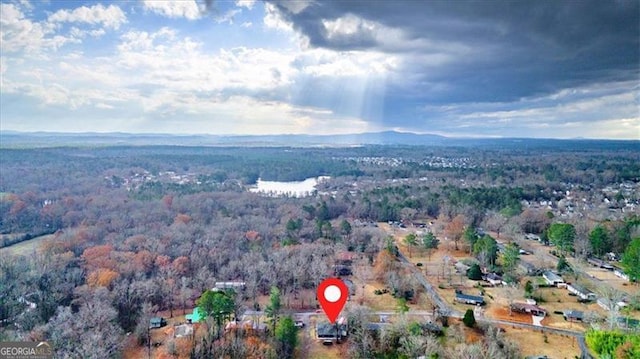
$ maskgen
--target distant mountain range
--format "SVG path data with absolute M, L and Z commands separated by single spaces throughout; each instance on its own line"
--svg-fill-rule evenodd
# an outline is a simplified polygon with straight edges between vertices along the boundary
M 550 139 L 506 138 L 455 138 L 429 134 L 421 134 L 392 131 L 337 135 L 302 135 L 294 134 L 272 135 L 206 135 L 136 134 L 115 132 L 111 133 L 65 133 L 0 131 L 0 147 L 9 148 L 77 146 L 134 146 L 157 145 L 192 146 L 242 146 L 265 147 L 279 146 L 302 147 L 342 147 L 368 145 L 453 146 L 488 146 L 528 148 L 535 147 L 573 147 L 577 146 L 582 147 L 588 144 L 603 144 L 617 146 L 627 146 L 631 144 L 634 148 L 640 141 L 591 140 L 583 139 L 560 140 Z
M 66 133 L 2 131 L 0 135 L 0 146 L 7 147 L 35 146 L 40 147 L 59 146 L 94 145 L 168 145 L 197 146 L 346 146 L 369 145 L 430 145 L 441 144 L 448 139 L 444 136 L 398 132 L 392 131 L 369 133 L 338 135 L 300 135 L 294 134 L 272 135 L 205 135 L 138 134 L 120 133 Z

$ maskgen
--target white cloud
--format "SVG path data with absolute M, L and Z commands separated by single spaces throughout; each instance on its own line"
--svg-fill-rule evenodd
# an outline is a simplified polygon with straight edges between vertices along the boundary
M 0 56 L 0 86 L 3 86 L 4 80 L 4 75 L 7 71 L 7 61 L 5 57 L 4 56 Z
M 234 23 L 234 19 L 237 14 L 241 13 L 241 10 L 237 9 L 231 9 L 223 14 L 215 17 L 215 21 L 220 24 L 221 23 L 228 23 L 232 25 Z
M 33 55 L 41 52 L 41 50 L 56 50 L 67 43 L 79 43 L 80 41 L 76 38 L 59 35 L 54 33 L 54 27 L 49 23 L 45 22 L 41 23 L 32 21 L 26 17 L 22 10 L 13 4 L 8 4 L 2 3 L 0 6 L 0 37 L 3 53 L 13 53 L 23 51 Z
M 315 1 L 313 0 L 298 0 L 294 1 L 283 1 L 279 4 L 282 6 L 292 13 L 294 14 L 298 14 L 304 10 L 308 7 L 315 3 Z
M 100 4 L 89 7 L 83 6 L 70 11 L 71 10 L 60 10 L 49 16 L 48 20 L 53 23 L 60 22 L 85 23 L 95 25 L 99 24 L 107 28 L 114 29 L 118 29 L 123 24 L 127 22 L 126 14 L 117 6 L 112 4 L 107 7 Z
M 296 62 L 303 64 L 302 68 L 305 74 L 317 77 L 330 77 L 334 78 L 345 77 L 368 77 L 374 75 L 385 75 L 397 69 L 399 65 L 399 61 L 397 57 L 375 52 L 363 52 L 359 51 L 339 52 L 321 49 L 313 49 L 299 55 Z
M 23 49 L 32 50 L 38 49 L 42 44 L 45 34 L 41 25 L 33 22 L 25 18 L 21 10 L 13 4 L 2 3 L 0 6 L 0 33 L 2 41 L 2 48 L 3 52 L 15 52 Z
M 243 7 L 248 9 L 251 10 L 255 4 L 255 0 L 237 0 L 236 2 L 236 6 L 239 7 Z
M 67 109 L 66 119 L 59 122 L 70 121 L 65 127 L 55 127 L 59 130 L 76 130 L 85 125 L 81 118 L 116 118 L 129 120 L 113 122 L 119 127 L 110 128 L 100 125 L 102 130 L 233 133 L 327 133 L 360 132 L 368 130 L 368 123 L 357 117 L 336 113 L 330 109 L 290 103 L 296 84 L 307 78 L 328 76 L 334 71 L 334 78 L 366 78 L 388 59 L 364 54 L 341 54 L 327 50 L 288 51 L 241 47 L 208 52 L 201 42 L 180 35 L 174 30 L 166 27 L 155 32 L 129 31 L 122 35 L 115 53 L 102 57 L 89 57 L 80 51 L 59 57 L 59 62 L 45 62 L 33 68 L 28 64 L 15 69 L 10 61 L 13 72 L 3 90 L 37 100 L 41 109 Z M 82 124 L 72 124 L 74 118 Z M 9 127 L 18 128 L 18 123 Z
M 549 95 L 524 98 L 516 102 L 494 103 L 480 103 L 440 106 L 428 106 L 424 108 L 424 113 L 430 115 L 429 123 L 435 128 L 459 128 L 458 135 L 488 135 L 569 138 L 577 137 L 635 139 L 640 138 L 640 115 L 638 111 L 637 84 L 631 80 L 564 89 Z M 464 133 L 472 129 L 474 133 Z
M 195 0 L 143 0 L 144 8 L 160 15 L 171 18 L 185 18 L 191 20 L 197 19 L 201 16 L 201 12 Z
M 253 25 L 252 22 L 248 21 L 247 22 L 243 22 L 240 26 L 244 28 L 249 28 Z
M 264 24 L 266 28 L 279 30 L 287 32 L 293 32 L 293 27 L 291 23 L 286 21 L 285 20 L 282 15 L 279 11 L 274 5 L 269 3 L 265 3 L 265 15 L 263 19 Z
M 106 31 L 102 28 L 90 30 L 82 30 L 76 27 L 72 27 L 70 31 L 69 30 L 69 35 L 74 38 L 79 39 L 86 38 L 84 37 L 88 36 L 95 38 L 98 38 L 106 34 Z

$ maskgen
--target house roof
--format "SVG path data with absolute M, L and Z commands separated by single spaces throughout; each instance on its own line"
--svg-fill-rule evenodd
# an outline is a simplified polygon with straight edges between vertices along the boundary
M 564 311 L 564 316 L 568 318 L 581 319 L 584 317 L 584 313 L 582 311 L 572 310 L 567 310 L 569 311 Z
M 346 261 L 351 261 L 355 259 L 356 257 L 356 253 L 345 251 L 341 251 L 343 252 L 339 252 L 336 254 L 336 258 L 337 260 Z
M 563 278 L 557 274 L 553 272 L 549 271 L 545 271 L 543 274 L 544 277 L 550 281 L 563 281 Z
M 318 337 L 335 337 L 337 333 L 336 332 L 336 327 L 335 325 L 328 322 L 321 322 L 316 325 L 316 332 Z
M 529 311 L 541 312 L 545 312 L 546 313 L 545 309 L 536 305 L 524 303 L 514 303 L 510 305 L 513 309 Z
M 469 294 L 460 293 L 456 293 L 456 297 L 461 299 L 470 300 L 477 302 L 484 302 L 484 298 L 480 296 L 468 295 Z
M 246 283 L 241 281 L 229 281 L 225 282 L 215 282 L 214 288 L 219 289 L 241 288 L 245 287 Z
M 165 319 L 161 317 L 152 317 L 151 319 L 150 317 L 150 322 L 153 323 L 163 323 L 161 322 Z
M 568 286 L 572 288 L 575 290 L 575 291 L 585 295 L 594 294 L 591 291 L 581 286 L 574 284 L 572 284 Z
M 640 328 L 640 320 L 638 319 L 622 317 L 617 317 L 617 322 L 624 325 L 629 327 L 630 328 Z

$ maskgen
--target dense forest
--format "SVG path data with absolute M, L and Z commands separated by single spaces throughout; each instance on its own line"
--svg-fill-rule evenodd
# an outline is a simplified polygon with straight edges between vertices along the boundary
M 0 149 L 0 248 L 44 235 L 50 235 L 37 250 L 21 255 L 0 254 L 0 340 L 51 340 L 62 357 L 86 357 L 90 347 L 95 358 L 119 357 L 125 334 L 132 333 L 145 343 L 149 316 L 158 311 L 192 309 L 199 297 L 217 281 L 239 280 L 247 286 L 234 300 L 235 309 L 261 309 L 257 299 L 278 288 L 284 302 L 317 285 L 319 280 L 332 271 L 336 252 L 357 252 L 374 265 L 386 244 L 384 232 L 366 223 L 447 218 L 461 220 L 460 239 L 464 226 L 512 234 L 534 233 L 558 242 L 560 248 L 579 256 L 603 256 L 610 251 L 622 255 L 640 233 L 639 204 L 640 161 L 636 144 L 584 149 L 579 146 L 549 148 L 532 146 L 501 148 L 494 146 L 476 147 L 369 146 L 344 148 L 124 146 Z M 491 331 L 485 346 L 462 348 L 449 354 L 419 328 L 400 325 L 385 338 L 351 342 L 352 357 L 366 357 L 367 351 L 388 358 L 400 349 L 431 346 L 436 354 L 464 357 L 466 351 L 485 350 L 499 357 L 510 357 L 511 344 L 501 342 L 500 333 Z M 246 190 L 259 181 L 299 181 L 320 176 L 328 176 L 309 197 L 268 196 Z M 284 344 L 285 328 L 265 340 L 265 352 L 292 353 Z M 223 344 L 231 357 L 249 356 L 247 339 Z M 562 244 L 556 223 L 570 224 L 576 231 L 565 249 Z M 394 288 L 415 289 L 415 284 L 395 277 Z M 204 344 L 192 351 L 192 357 L 207 357 Z

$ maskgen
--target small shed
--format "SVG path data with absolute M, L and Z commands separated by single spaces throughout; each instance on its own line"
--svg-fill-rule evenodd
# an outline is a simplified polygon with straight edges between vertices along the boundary
M 150 323 L 149 328 L 154 329 L 163 327 L 167 325 L 167 323 L 165 319 L 161 317 L 153 317 L 150 319 Z

